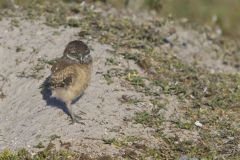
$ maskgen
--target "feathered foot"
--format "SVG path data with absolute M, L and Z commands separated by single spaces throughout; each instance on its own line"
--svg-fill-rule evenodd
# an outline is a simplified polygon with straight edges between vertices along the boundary
M 71 118 L 71 124 L 70 122 L 71 125 L 77 123 L 85 125 L 84 123 L 79 120 L 83 120 L 82 119 L 81 117 L 74 114 L 73 111 L 71 103 L 69 102 L 70 103 L 66 103 L 66 106 L 68 110 L 69 114 Z M 83 113 L 85 114 L 84 111 Z

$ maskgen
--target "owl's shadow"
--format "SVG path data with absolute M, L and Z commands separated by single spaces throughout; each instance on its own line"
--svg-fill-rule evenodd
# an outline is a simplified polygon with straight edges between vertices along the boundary
M 43 100 L 47 101 L 46 102 L 46 105 L 51 107 L 55 107 L 63 110 L 66 114 L 70 115 L 68 110 L 66 106 L 65 107 L 65 103 L 59 100 L 54 97 L 52 97 L 52 92 L 50 86 L 50 75 L 49 78 L 48 76 L 42 84 L 41 87 L 41 92 Z M 72 104 L 76 103 L 81 97 L 82 95 L 78 97 L 73 101 L 73 103 Z

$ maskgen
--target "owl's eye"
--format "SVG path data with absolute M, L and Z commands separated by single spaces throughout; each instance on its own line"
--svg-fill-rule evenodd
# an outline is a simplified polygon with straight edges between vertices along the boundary
M 70 55 L 77 56 L 77 53 L 75 52 L 70 52 Z

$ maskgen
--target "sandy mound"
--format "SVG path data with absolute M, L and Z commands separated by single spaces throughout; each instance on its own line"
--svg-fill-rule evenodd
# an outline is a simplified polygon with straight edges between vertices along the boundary
M 82 145 L 86 142 L 89 147 L 94 147 L 97 152 L 96 145 L 104 144 L 101 139 L 113 138 L 128 131 L 128 123 L 123 120 L 130 117 L 138 108 L 136 107 L 129 110 L 118 99 L 123 95 L 139 95 L 122 87 L 117 79 L 109 86 L 103 76 L 111 66 L 105 65 L 107 57 L 113 57 L 107 51 L 110 47 L 93 42 L 88 44 L 92 49 L 91 53 L 94 58 L 94 64 L 91 83 L 83 97 L 74 104 L 74 109 L 77 114 L 83 112 L 87 114 L 82 115 L 84 125 L 81 124 L 69 125 L 70 121 L 69 117 L 64 111 L 64 105 L 60 102 L 49 99 L 50 94 L 42 91 L 41 86 L 50 74 L 50 66 L 45 62 L 52 60 L 57 57 L 60 57 L 66 44 L 71 40 L 78 38 L 75 36 L 79 31 L 79 29 L 64 28 L 54 29 L 46 26 L 40 23 L 23 21 L 18 28 L 11 27 L 11 20 L 2 20 L 0 25 L 3 32 L 1 36 L 0 61 L 1 75 L 6 78 L 0 83 L 4 84 L 2 91 L 7 96 L 0 101 L 1 110 L 0 115 L 1 119 L 0 134 L 0 149 L 7 148 L 15 149 L 21 147 L 32 148 L 40 142 L 49 142 L 51 135 L 59 135 L 63 141 L 71 142 L 73 146 Z M 119 60 L 122 69 L 128 67 L 127 62 Z M 99 143 L 94 141 L 90 145 L 89 139 L 100 139 Z M 138 66 L 131 65 L 133 68 Z
M 223 49 L 213 41 L 208 39 L 207 35 L 192 29 L 186 29 L 177 23 L 167 21 L 162 25 L 152 27 L 155 19 L 147 21 L 152 24 L 137 24 L 122 26 L 114 26 L 118 23 L 104 26 L 104 20 L 96 23 L 94 19 L 86 23 L 96 32 L 90 32 L 86 39 L 80 39 L 87 43 L 91 49 L 91 53 L 94 59 L 92 77 L 91 82 L 85 93 L 77 102 L 73 104 L 74 112 L 81 115 L 83 124 L 70 125 L 70 118 L 66 113 L 63 103 L 52 98 L 49 90 L 44 87 L 49 76 L 52 60 L 61 56 L 67 43 L 72 40 L 79 39 L 80 28 L 63 27 L 55 28 L 46 26 L 42 20 L 33 21 L 22 18 L 3 18 L 0 22 L 1 33 L 0 38 L 0 149 L 8 148 L 14 150 L 24 147 L 33 152 L 38 151 L 36 145 L 42 142 L 46 147 L 51 140 L 58 148 L 67 148 L 94 156 L 102 154 L 120 156 L 129 149 L 136 150 L 136 154 L 143 152 L 148 158 L 160 155 L 165 156 L 165 152 L 171 153 L 171 149 L 175 152 L 179 144 L 191 141 L 191 145 L 201 141 L 200 129 L 193 124 L 201 118 L 204 120 L 204 114 L 213 111 L 202 104 L 201 112 L 205 112 L 200 117 L 194 107 L 190 104 L 194 99 L 193 93 L 186 93 L 194 90 L 183 89 L 177 84 L 184 83 L 176 78 L 176 82 L 170 78 L 169 82 L 165 86 L 155 85 L 147 78 L 147 71 L 151 76 L 151 66 L 145 73 L 137 64 L 141 58 L 133 60 L 138 54 L 138 48 L 148 47 L 140 45 L 153 45 L 159 55 L 173 55 L 190 65 L 203 67 L 213 72 L 237 73 L 240 69 L 223 63 Z M 105 40 L 113 39 L 116 43 L 122 37 L 123 41 L 117 45 L 131 46 L 120 54 L 121 50 L 113 49 L 115 44 L 111 46 L 101 44 L 90 37 L 99 32 L 97 27 L 102 27 L 104 37 L 98 34 L 98 39 Z M 136 86 L 126 82 L 128 69 L 137 70 L 140 75 L 140 83 L 144 80 L 143 90 L 137 92 Z M 152 73 L 158 70 L 160 74 L 163 65 L 162 74 L 169 75 L 177 73 L 176 68 L 173 63 L 178 61 L 163 61 L 158 62 L 171 64 L 157 64 Z M 129 33 L 133 30 L 134 34 L 138 29 L 142 32 L 135 37 Z M 185 97 L 179 97 L 178 93 L 186 90 Z M 198 92 L 208 92 L 206 86 L 202 91 L 200 86 Z M 116 31 L 126 29 L 126 34 Z M 178 63 L 179 67 L 184 67 L 183 63 Z M 190 75 L 189 81 L 196 77 Z M 208 145 L 200 143 L 200 147 Z M 192 115 L 187 115 L 190 109 Z M 111 27 L 116 29 L 111 32 Z M 134 41 L 127 41 L 128 38 Z M 131 26 L 128 31 L 127 26 Z M 136 113 L 140 113 L 138 118 Z M 125 39 L 127 44 L 123 43 Z

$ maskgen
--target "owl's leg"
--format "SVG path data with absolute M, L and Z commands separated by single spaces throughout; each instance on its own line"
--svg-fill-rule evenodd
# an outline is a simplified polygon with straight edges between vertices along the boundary
M 71 102 L 66 102 L 66 108 L 67 108 L 72 121 L 71 125 L 72 124 L 76 123 L 75 122 L 75 116 L 74 116 L 71 104 Z
M 81 123 L 79 124 L 85 125 L 85 123 L 80 121 L 83 120 L 82 117 L 78 116 L 79 115 L 74 115 L 75 121 L 77 123 Z
M 84 124 L 84 123 L 79 121 L 80 118 L 81 120 L 81 117 L 77 116 L 75 116 L 75 113 L 74 115 L 72 107 L 71 102 L 67 102 L 66 105 L 67 108 L 72 121 L 70 124 L 79 123 Z

